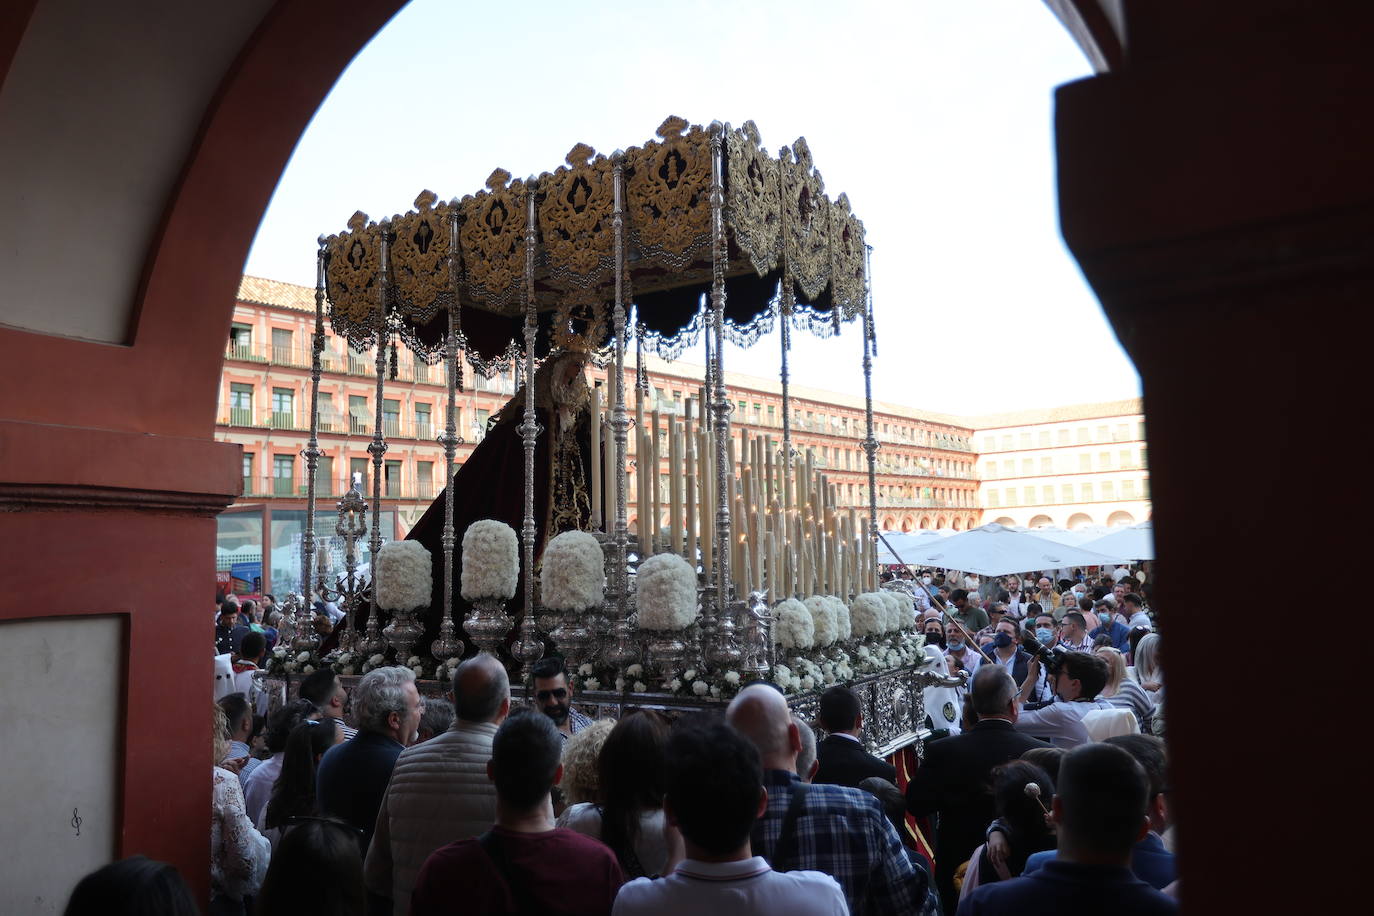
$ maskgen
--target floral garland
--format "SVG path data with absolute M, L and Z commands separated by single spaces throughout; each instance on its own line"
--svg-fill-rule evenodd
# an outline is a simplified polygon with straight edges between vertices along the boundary
M 604 556 L 601 546 L 593 535 L 579 531 L 567 531 L 551 539 L 545 548 L 540 575 L 541 603 L 552 611 L 578 611 L 600 605 L 604 598 Z
M 648 630 L 680 631 L 692 624 L 697 617 L 697 591 L 695 570 L 680 556 L 670 553 L 663 553 L 650 557 L 640 564 L 637 574 L 637 605 L 640 627 Z
M 376 599 L 378 608 L 394 611 L 408 611 L 430 605 L 433 590 L 432 561 L 430 552 L 418 541 L 403 540 L 389 542 L 378 551 L 375 567 Z
M 475 522 L 464 533 L 462 545 L 461 594 L 464 599 L 470 601 L 481 599 L 509 599 L 514 596 L 519 575 L 518 539 L 513 528 L 503 522 L 488 519 Z
M 774 610 L 776 621 L 773 627 L 774 642 L 786 649 L 808 649 L 814 645 L 815 626 L 811 612 L 804 604 L 796 599 L 786 599 L 778 604 Z

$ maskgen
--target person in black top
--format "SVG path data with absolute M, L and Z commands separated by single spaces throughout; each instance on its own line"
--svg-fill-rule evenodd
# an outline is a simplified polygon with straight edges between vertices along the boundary
M 863 779 L 876 776 L 895 783 L 896 772 L 893 766 L 867 753 L 859 737 L 864 722 L 858 698 L 850 689 L 842 686 L 834 686 L 825 691 L 820 698 L 818 724 L 830 734 L 817 747 L 818 768 L 812 783 L 841 785 L 856 788 Z

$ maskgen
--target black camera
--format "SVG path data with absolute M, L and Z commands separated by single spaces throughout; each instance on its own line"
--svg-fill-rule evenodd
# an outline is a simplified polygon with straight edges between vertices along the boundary
M 1034 636 L 1023 641 L 1023 648 L 1038 658 L 1050 678 L 1056 676 L 1065 659 L 1071 651 L 1061 645 L 1044 646 Z

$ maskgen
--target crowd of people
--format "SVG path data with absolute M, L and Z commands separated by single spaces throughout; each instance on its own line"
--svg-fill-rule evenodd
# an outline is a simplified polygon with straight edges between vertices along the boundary
M 1137 578 L 1120 574 L 1094 582 L 1018 576 L 988 581 L 931 573 L 916 591 L 914 614 L 944 670 L 968 672 L 958 727 L 932 737 L 910 779 L 865 749 L 863 706 L 854 690 L 836 685 L 820 695 L 815 721 L 802 720 L 770 683 L 748 684 L 722 710 L 670 717 L 653 709 L 630 709 L 617 720 L 591 718 L 575 708 L 575 681 L 556 655 L 534 665 L 529 703 L 513 704 L 506 666 L 481 652 L 456 667 L 446 699 L 422 696 L 409 667 L 377 667 L 349 690 L 328 666 L 299 680 L 296 698 L 263 718 L 252 693 L 229 692 L 213 708 L 210 914 L 362 914 L 519 913 L 615 914 L 702 913 L 1010 914 L 1174 912 L 1176 893 L 1158 642 Z M 195 903 L 172 867 L 135 856 L 90 874 L 74 891 L 67 912 L 196 913 Z M 269 608 L 220 607 L 216 650 L 227 649 L 236 678 L 254 667 L 277 634 Z

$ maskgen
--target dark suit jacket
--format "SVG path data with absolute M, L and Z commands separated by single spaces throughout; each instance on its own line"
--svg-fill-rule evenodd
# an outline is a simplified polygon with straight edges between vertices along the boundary
M 1009 673 L 1018 686 L 1025 680 L 1029 663 L 1031 658 L 1030 654 L 1024 650 L 1018 649 L 1013 659 L 1012 667 Z M 996 660 L 995 649 L 989 645 L 985 651 Z
M 359 846 L 365 856 L 373 835 L 378 813 L 397 759 L 404 747 L 385 735 L 363 730 L 352 739 L 330 748 L 321 759 L 316 776 L 316 801 L 322 814 L 340 818 L 363 832 Z
M 863 779 L 876 776 L 896 783 L 896 772 L 894 767 L 882 760 L 867 753 L 862 744 L 842 736 L 830 735 L 817 746 L 817 757 L 820 765 L 813 782 L 823 784 L 830 784 L 856 788 Z
M 1045 742 L 1015 731 L 1010 721 L 987 718 L 961 734 L 929 743 L 926 747 L 924 759 L 907 788 L 908 811 L 918 816 L 939 813 L 935 847 L 937 883 L 950 908 L 953 873 L 983 840 L 986 828 L 996 815 L 990 787 L 990 773 L 995 766 L 1019 758 L 1027 749 L 1050 746 Z

